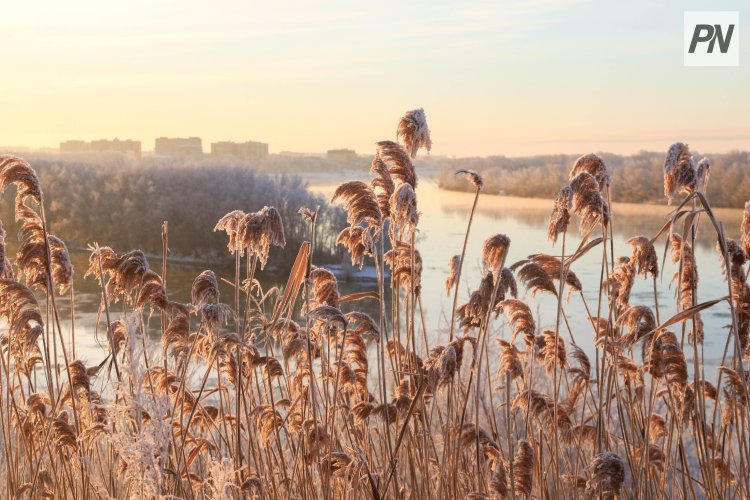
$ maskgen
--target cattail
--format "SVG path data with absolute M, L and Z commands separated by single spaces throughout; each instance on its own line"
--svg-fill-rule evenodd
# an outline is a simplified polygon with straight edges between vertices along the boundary
M 479 192 L 483 188 L 484 182 L 482 176 L 478 172 L 471 170 L 464 169 L 460 169 L 455 172 L 456 175 L 461 174 L 465 174 Z
M 517 299 L 506 299 L 498 304 L 499 309 L 506 314 L 508 321 L 513 326 L 513 340 L 519 334 L 523 334 L 526 345 L 532 345 L 534 341 L 536 327 L 531 310 L 527 304 Z
M 513 463 L 513 480 L 514 490 L 516 494 L 525 495 L 531 495 L 534 465 L 534 453 L 530 444 L 525 440 L 518 440 L 517 447 Z
M 193 281 L 191 289 L 191 298 L 193 306 L 198 309 L 207 304 L 214 304 L 219 302 L 220 295 L 217 278 L 214 272 L 210 270 L 206 270 L 199 274 Z
M 625 478 L 625 464 L 622 458 L 614 452 L 604 452 L 596 455 L 589 467 L 589 472 L 590 476 L 586 488 L 589 492 L 608 495 L 619 495 L 622 484 Z
M 423 107 L 406 112 L 399 121 L 397 129 L 397 137 L 403 141 L 406 149 L 412 158 L 416 157 L 418 149 L 423 147 L 429 152 L 431 148 L 430 132 L 426 120 L 426 118 Z
M 389 141 L 382 141 L 377 143 L 379 156 L 384 162 L 393 164 L 389 168 L 389 172 L 398 182 L 411 184 L 412 187 L 416 189 L 417 185 L 417 177 L 416 172 L 409 155 L 402 146 L 395 142 Z
M 458 271 L 460 264 L 461 259 L 460 255 L 453 255 L 449 260 L 449 273 L 447 279 L 446 277 L 445 286 L 446 295 L 450 296 L 450 291 L 455 285 L 458 278 Z
M 680 142 L 676 142 L 670 146 L 667 155 L 664 166 L 664 192 L 670 204 L 675 193 L 680 192 L 690 194 L 695 190 L 697 182 L 697 175 L 693 164 L 692 155 L 687 145 Z
M 637 273 L 645 277 L 649 274 L 654 278 L 658 277 L 658 257 L 652 241 L 644 236 L 637 236 L 628 240 L 627 243 L 633 246 L 631 261 L 636 265 Z
M 603 160 L 597 155 L 593 153 L 589 153 L 578 158 L 575 162 L 570 172 L 569 177 L 571 181 L 581 173 L 585 172 L 591 175 L 597 180 L 600 191 L 604 191 L 610 184 L 611 180 L 608 170 Z
M 570 207 L 573 194 L 572 188 L 569 185 L 562 188 L 557 195 L 553 205 L 553 209 L 548 227 L 548 238 L 555 244 L 560 233 L 566 232 L 570 221 Z
M 336 243 L 347 248 L 350 254 L 352 266 L 358 266 L 360 270 L 363 268 L 365 256 L 373 256 L 374 250 L 374 242 L 371 232 L 361 226 L 349 226 L 340 232 L 336 239 Z
M 499 271 L 505 260 L 511 241 L 505 234 L 497 234 L 485 239 L 482 245 L 482 259 L 483 273 L 491 271 L 497 279 Z
M 340 199 L 344 204 L 347 214 L 347 219 L 350 225 L 355 226 L 363 223 L 380 228 L 382 217 L 377 197 L 369 185 L 361 181 L 349 181 L 339 186 L 335 191 L 331 199 L 332 203 Z
M 240 210 L 235 210 L 226 214 L 218 221 L 213 230 L 216 231 L 224 231 L 228 237 L 228 241 L 227 248 L 231 254 L 235 254 L 235 252 L 241 251 L 241 246 L 238 237 L 240 223 L 246 215 L 246 213 Z

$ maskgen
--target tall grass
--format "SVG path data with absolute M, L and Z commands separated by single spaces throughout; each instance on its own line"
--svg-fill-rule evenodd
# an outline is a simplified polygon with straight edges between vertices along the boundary
M 0 425 L 2 433 L 2 487 L 9 498 L 743 498 L 750 496 L 747 360 L 750 325 L 750 293 L 745 266 L 750 248 L 750 210 L 745 211 L 742 242 L 728 240 L 707 199 L 708 161 L 695 165 L 688 147 L 678 143 L 670 148 L 665 165 L 665 195 L 682 198 L 658 234 L 631 238 L 627 257 L 615 257 L 609 196 L 610 175 L 602 159 L 588 154 L 577 161 L 553 205 L 548 235 L 557 248 L 556 256 L 538 253 L 513 264 L 505 262 L 513 241 L 506 234 L 487 235 L 482 248 L 483 277 L 465 303 L 459 296 L 464 249 L 449 262 L 445 292 L 454 299 L 450 332 L 428 332 L 421 300 L 423 266 L 415 241 L 420 226 L 413 157 L 431 144 L 423 110 L 406 113 L 398 127 L 398 141 L 379 142 L 370 182 L 343 182 L 332 198 L 346 209 L 349 224 L 338 237 L 357 265 L 374 265 L 378 284 L 342 297 L 334 274 L 314 263 L 319 209 L 301 206 L 300 215 L 310 237 L 297 248 L 288 249 L 281 214 L 270 206 L 256 212 L 229 211 L 214 227 L 227 236 L 227 260 L 234 258 L 233 297 L 220 296 L 219 278 L 209 269 L 194 278 L 190 304 L 171 301 L 167 287 L 169 226 L 162 225 L 163 258 L 160 273 L 150 267 L 141 250 L 118 255 L 107 246 L 92 245 L 88 275 L 100 284 L 100 314 L 109 349 L 93 367 L 75 358 L 74 319 L 61 318 L 55 300 L 71 291 L 73 272 L 64 242 L 48 233 L 40 184 L 29 164 L 17 157 L 0 158 L 0 189 L 17 186 L 16 218 L 20 223 L 21 246 L 13 264 L 0 249 L 0 315 L 5 319 L 0 360 Z M 726 275 L 727 296 L 707 298 L 698 295 L 699 265 L 692 250 L 700 217 L 710 220 Z M 678 265 L 676 285 L 679 312 L 671 318 L 660 317 L 658 300 L 660 244 Z M 265 291 L 258 280 L 272 251 L 290 252 L 296 256 L 285 286 Z M 574 269 L 582 255 L 601 251 L 597 300 L 587 300 Z M 532 296 L 543 293 L 556 298 L 555 329 L 542 329 L 520 288 Z M 727 332 L 704 332 L 700 313 L 725 301 L 732 311 Z M 706 335 L 725 336 L 726 349 L 715 377 L 705 366 L 702 345 Z M 637 279 L 653 281 L 653 306 L 630 304 L 630 291 Z M 589 315 L 584 323 L 571 323 L 566 312 L 570 300 L 582 301 Z M 160 316 L 161 344 L 153 344 L 146 333 L 149 315 Z M 575 216 L 583 240 L 575 249 L 565 244 Z M 591 361 L 579 342 L 593 336 L 597 355 Z M 377 302 L 378 318 L 360 311 L 363 301 Z M 469 173 L 479 200 L 483 179 L 473 171 Z

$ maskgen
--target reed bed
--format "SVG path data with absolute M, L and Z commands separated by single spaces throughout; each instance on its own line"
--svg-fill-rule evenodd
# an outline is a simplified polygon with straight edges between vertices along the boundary
M 370 182 L 350 181 L 339 186 L 331 201 L 342 204 L 349 217 L 336 242 L 349 251 L 353 265 L 375 267 L 378 284 L 341 296 L 335 274 L 314 264 L 319 212 L 317 207 L 301 207 L 299 215 L 309 228 L 309 239 L 298 248 L 286 248 L 284 221 L 273 206 L 249 214 L 235 209 L 217 221 L 215 230 L 227 234 L 227 260 L 234 258 L 234 276 L 219 277 L 209 269 L 194 278 L 190 304 L 171 301 L 167 287 L 169 233 L 164 224 L 162 269 L 152 269 L 142 251 L 119 252 L 93 243 L 86 275 L 100 284 L 100 318 L 109 349 L 91 366 L 75 358 L 75 319 L 60 316 L 55 302 L 68 293 L 73 300 L 73 270 L 64 241 L 48 233 L 41 186 L 29 163 L 14 157 L 0 157 L 0 191 L 15 184 L 20 246 L 14 262 L 5 255 L 4 231 L 0 231 L 0 315 L 3 319 L 0 389 L 2 487 L 8 498 L 374 498 L 745 498 L 750 497 L 748 383 L 750 296 L 746 267 L 750 251 L 750 208 L 746 208 L 741 241 L 728 240 L 707 199 L 710 161 L 695 162 L 686 144 L 669 147 L 664 170 L 665 197 L 680 201 L 657 235 L 635 235 L 625 248 L 614 248 L 610 190 L 611 175 L 602 159 L 589 153 L 576 161 L 553 203 L 548 233 L 555 254 L 537 253 L 517 262 L 506 262 L 513 240 L 506 234 L 487 235 L 482 248 L 482 278 L 467 298 L 459 294 L 471 221 L 484 185 L 479 173 L 460 171 L 477 191 L 463 246 L 447 264 L 445 288 L 453 303 L 448 331 L 426 331 L 421 295 L 423 266 L 417 243 L 420 218 L 414 157 L 432 144 L 423 109 L 407 112 L 398 123 L 396 141 L 377 142 Z M 726 276 L 727 294 L 721 298 L 699 295 L 699 265 L 692 251 L 700 218 L 710 221 Z M 297 254 L 285 286 L 265 290 L 258 280 L 271 252 L 281 251 Z M 667 319 L 658 310 L 659 273 L 668 254 L 679 269 L 674 280 L 679 313 Z M 597 300 L 588 302 L 575 270 L 579 258 L 590 251 L 602 253 Z M 724 302 L 732 312 L 726 332 L 704 331 L 700 313 Z M 701 346 L 706 335 L 725 337 L 726 348 L 718 370 L 706 369 Z M 543 329 L 529 300 L 538 294 L 555 297 L 555 329 Z M 630 305 L 630 292 L 637 279 L 653 282 L 653 304 Z M 582 301 L 589 317 L 579 325 L 568 320 L 569 301 Z M 161 343 L 152 342 L 146 332 L 150 317 L 160 318 Z M 574 249 L 565 244 L 569 231 L 578 231 L 583 239 Z M 218 283 L 223 279 L 233 284 L 232 297 L 221 296 Z M 359 310 L 364 300 L 377 304 L 375 318 Z M 595 343 L 595 360 L 588 357 L 581 343 Z

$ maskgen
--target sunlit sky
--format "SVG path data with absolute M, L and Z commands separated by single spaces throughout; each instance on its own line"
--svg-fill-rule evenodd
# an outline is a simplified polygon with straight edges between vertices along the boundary
M 507 0 L 503 1 L 259 1 L 30 0 L 3 3 L 0 7 L 0 146 L 54 147 L 65 139 L 129 138 L 142 140 L 144 150 L 152 150 L 155 136 L 201 136 L 206 150 L 217 139 L 268 141 L 271 151 L 315 152 L 343 146 L 368 154 L 378 140 L 394 138 L 396 122 L 405 110 L 424 106 L 433 135 L 433 154 L 467 156 L 499 154 L 516 155 L 566 152 L 665 150 L 672 141 L 682 140 L 703 153 L 750 148 L 750 3 L 746 1 Z M 683 10 L 739 10 L 741 30 L 740 67 L 683 67 Z

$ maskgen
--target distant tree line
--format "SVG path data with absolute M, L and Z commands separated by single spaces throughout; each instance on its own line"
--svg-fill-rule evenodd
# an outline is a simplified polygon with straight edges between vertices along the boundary
M 460 168 L 476 170 L 483 176 L 485 183 L 484 193 L 529 197 L 553 197 L 568 181 L 568 172 L 579 155 L 546 155 L 541 156 L 509 158 L 502 156 L 440 160 L 441 171 L 439 181 L 441 188 L 454 190 L 471 191 L 475 188 L 462 176 L 457 176 L 453 173 Z M 614 201 L 663 203 L 665 199 L 663 191 L 663 167 L 666 153 L 642 152 L 628 156 L 600 153 L 612 175 L 611 192 Z M 743 207 L 745 202 L 750 200 L 750 153 L 737 151 L 725 154 L 707 155 L 711 163 L 711 167 L 707 193 L 712 205 L 719 207 Z M 694 154 L 696 163 L 704 155 Z
M 138 161 L 115 154 L 74 158 L 48 156 L 26 157 L 39 176 L 44 194 L 45 208 L 51 232 L 63 238 L 70 248 L 83 248 L 94 242 L 111 247 L 119 252 L 138 248 L 153 254 L 162 254 L 161 226 L 163 221 L 168 221 L 170 251 L 172 256 L 201 260 L 209 260 L 226 255 L 226 234 L 213 231 L 215 224 L 225 213 L 237 209 L 247 212 L 256 211 L 267 205 L 277 207 L 283 219 L 287 245 L 285 251 L 273 250 L 269 263 L 281 265 L 294 259 L 301 242 L 310 238 L 310 225 L 297 211 L 302 207 L 321 207 L 316 248 L 316 260 L 341 259 L 334 241 L 338 231 L 347 224 L 342 210 L 327 206 L 323 198 L 310 193 L 305 182 L 298 176 L 261 174 L 242 164 L 226 164 L 220 160 L 208 161 L 181 159 L 146 159 Z M 13 232 L 13 195 L 10 188 L 1 203 L 0 216 L 10 236 Z

